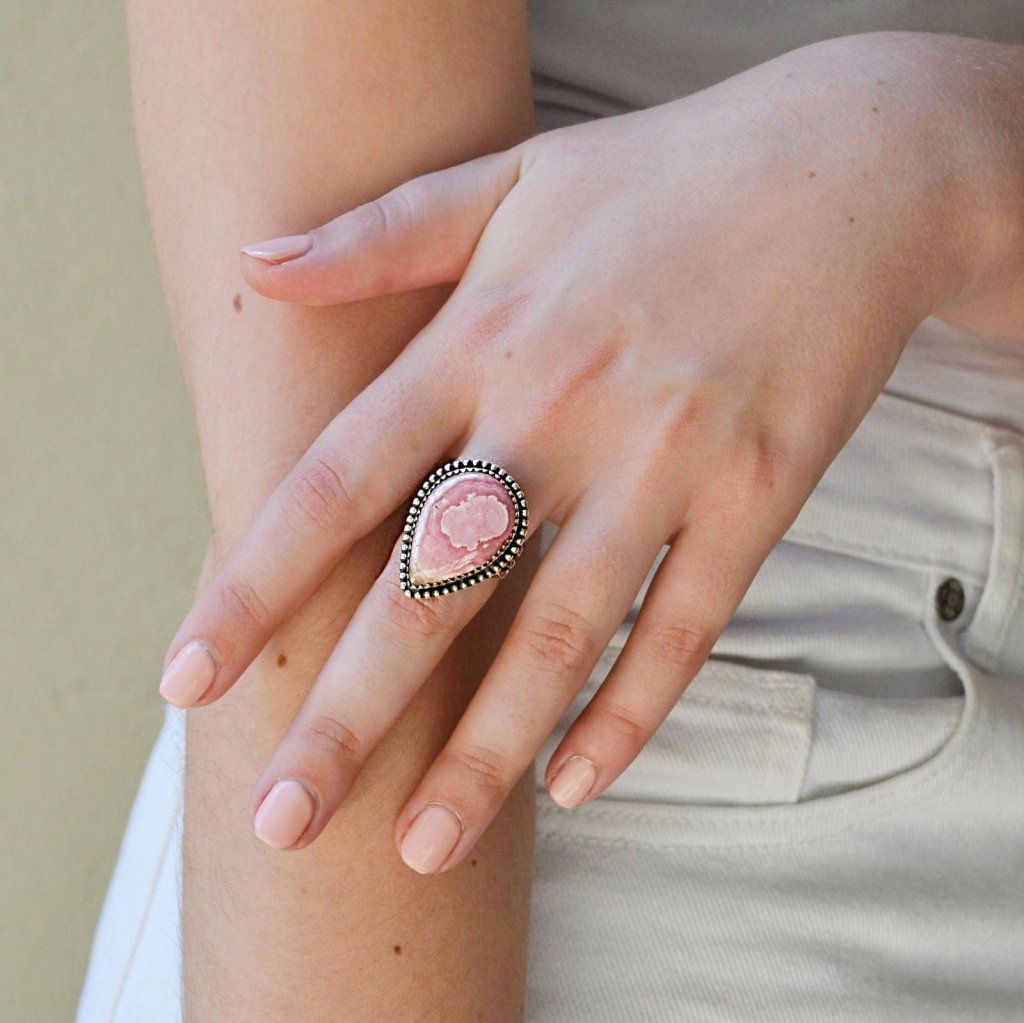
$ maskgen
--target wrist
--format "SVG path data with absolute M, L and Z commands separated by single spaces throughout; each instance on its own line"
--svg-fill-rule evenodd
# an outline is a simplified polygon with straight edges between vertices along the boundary
M 838 38 L 804 48 L 822 47 L 827 60 L 849 70 L 854 88 L 862 88 L 868 80 L 892 100 L 880 99 L 870 107 L 880 115 L 884 105 L 896 118 L 894 172 L 911 165 L 927 168 L 927 211 L 921 233 L 910 242 L 926 257 L 925 312 L 979 333 L 1024 339 L 1024 287 L 1020 284 L 1024 267 L 1024 119 L 1021 115 L 1020 96 L 1024 94 L 1024 46 L 939 33 L 886 31 Z
M 936 87 L 942 90 L 943 106 L 959 144 L 958 159 L 964 173 L 966 218 L 965 279 L 961 289 L 935 310 L 935 314 L 968 330 L 1024 342 L 1024 119 L 1020 100 L 1024 93 L 1024 45 L 940 35 L 934 47 Z

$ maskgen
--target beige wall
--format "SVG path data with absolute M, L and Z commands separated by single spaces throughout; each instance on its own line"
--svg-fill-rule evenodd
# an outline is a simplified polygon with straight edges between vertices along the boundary
M 205 537 L 203 492 L 186 392 L 178 370 L 152 249 L 133 142 L 128 90 L 123 9 L 119 3 L 6 0 L 0 6 L 0 510 L 0 778 L 0 1019 L 7 1023 L 62 1023 L 72 1019 L 96 919 L 145 758 L 160 726 L 163 703 L 156 688 L 162 654 L 189 603 Z

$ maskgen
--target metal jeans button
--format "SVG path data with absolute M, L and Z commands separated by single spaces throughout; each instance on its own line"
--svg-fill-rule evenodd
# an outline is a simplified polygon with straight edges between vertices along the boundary
M 964 590 L 959 580 L 953 577 L 949 577 L 942 582 L 937 589 L 935 596 L 936 608 L 941 619 L 949 621 L 956 619 L 962 612 L 965 601 Z

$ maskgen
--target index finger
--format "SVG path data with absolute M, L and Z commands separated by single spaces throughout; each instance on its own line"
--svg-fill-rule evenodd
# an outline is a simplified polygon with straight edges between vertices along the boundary
M 414 354 L 408 346 L 384 373 L 357 395 L 322 432 L 270 496 L 258 516 L 189 611 L 169 646 L 159 693 L 179 708 L 214 702 L 228 690 L 267 643 L 279 626 L 314 593 L 343 555 L 409 497 L 429 471 L 466 431 L 469 395 L 458 385 L 438 346 L 422 348 Z

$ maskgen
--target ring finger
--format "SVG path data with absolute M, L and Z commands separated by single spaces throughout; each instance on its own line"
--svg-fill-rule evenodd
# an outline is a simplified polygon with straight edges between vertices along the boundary
M 517 613 L 501 650 L 447 743 L 399 815 L 394 833 L 404 862 L 421 873 L 440 872 L 457 865 L 473 848 L 590 674 L 629 609 L 670 527 L 660 520 L 664 501 L 655 516 L 637 514 L 642 501 L 622 501 L 623 488 L 608 486 L 603 493 L 590 492 L 560 528 Z

